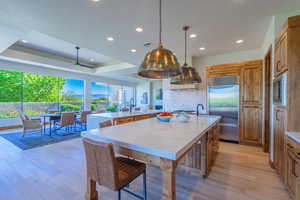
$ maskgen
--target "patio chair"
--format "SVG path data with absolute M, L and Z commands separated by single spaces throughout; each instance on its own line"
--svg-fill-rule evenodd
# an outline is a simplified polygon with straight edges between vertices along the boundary
M 23 113 L 22 111 L 18 111 L 19 113 L 19 115 L 21 119 L 23 128 L 23 132 L 22 137 L 24 137 L 28 131 L 37 132 L 38 130 L 41 134 L 42 136 L 42 124 L 40 119 L 32 119 L 28 116 Z
M 76 116 L 75 112 L 63 112 L 61 115 L 61 117 L 59 121 L 55 123 L 55 131 L 61 129 L 61 128 L 65 128 L 65 129 L 67 133 L 67 134 L 62 134 L 65 135 L 69 134 L 70 132 L 70 131 L 75 124 L 75 120 Z
M 80 115 L 80 118 L 78 119 L 76 119 L 76 123 L 79 123 L 81 125 L 81 129 L 83 129 L 83 125 L 86 130 L 87 120 L 87 116 L 93 112 L 89 111 L 82 111 Z

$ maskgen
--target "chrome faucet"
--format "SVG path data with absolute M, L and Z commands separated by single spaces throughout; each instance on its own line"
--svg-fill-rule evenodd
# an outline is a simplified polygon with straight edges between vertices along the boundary
M 134 106 L 134 98 L 131 98 L 130 101 L 130 111 L 131 113 Z
M 196 109 L 197 111 L 197 116 L 199 116 L 200 112 L 199 114 L 199 109 L 200 105 L 203 111 L 204 109 L 204 108 L 203 104 L 198 104 Z

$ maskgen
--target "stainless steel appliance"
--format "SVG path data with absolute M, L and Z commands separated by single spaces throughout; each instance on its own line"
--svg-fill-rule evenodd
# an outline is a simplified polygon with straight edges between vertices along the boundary
M 240 95 L 239 76 L 226 76 L 224 77 L 210 78 L 208 81 L 208 97 L 209 115 L 218 115 L 222 117 L 220 124 L 221 133 L 220 134 L 220 139 L 227 141 L 239 142 L 239 93 Z
M 275 79 L 274 78 L 273 85 L 273 103 L 276 105 L 286 105 L 287 89 L 287 74 L 284 74 L 279 77 Z

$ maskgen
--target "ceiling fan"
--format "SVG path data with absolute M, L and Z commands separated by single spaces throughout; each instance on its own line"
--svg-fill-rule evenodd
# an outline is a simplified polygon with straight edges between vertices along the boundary
M 96 66 L 83 64 L 79 62 L 79 53 L 80 47 L 76 46 L 75 49 L 76 47 L 76 61 L 75 65 L 82 66 L 80 67 L 84 67 L 92 69 L 96 68 Z

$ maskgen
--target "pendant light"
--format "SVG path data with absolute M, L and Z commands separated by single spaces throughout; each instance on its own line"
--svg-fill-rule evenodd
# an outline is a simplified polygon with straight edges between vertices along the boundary
M 189 66 L 188 65 L 186 59 L 187 61 L 187 31 L 188 31 L 190 27 L 188 26 L 184 26 L 183 29 L 185 32 L 185 62 L 181 69 L 182 70 L 182 74 L 171 79 L 171 84 L 183 85 L 184 84 L 192 84 L 201 83 L 202 81 L 199 75 L 193 67 Z
M 154 79 L 161 79 L 168 78 L 180 75 L 181 73 L 180 65 L 177 60 L 176 56 L 169 50 L 164 48 L 162 44 L 161 37 L 162 39 L 162 0 L 159 0 L 159 25 L 160 23 L 159 30 L 159 46 L 158 48 L 153 50 L 146 55 L 143 62 L 140 66 L 139 68 L 138 75 L 145 78 Z

